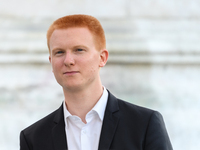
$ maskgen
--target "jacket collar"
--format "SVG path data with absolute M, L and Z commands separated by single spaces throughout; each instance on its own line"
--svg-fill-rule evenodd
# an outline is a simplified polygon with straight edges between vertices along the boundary
M 102 128 L 101 135 L 100 134 L 99 148 L 97 149 L 102 150 L 109 150 L 110 148 L 111 143 L 113 139 L 119 120 L 119 113 L 118 115 L 119 108 L 117 98 L 115 97 L 108 91 L 109 94 L 108 99 L 108 100 L 105 112 L 104 117 Z
M 64 115 L 63 112 L 63 106 L 61 105 L 59 109 L 58 109 L 54 118 L 54 127 L 52 129 L 52 133 L 54 148 L 56 150 L 67 150 L 67 141 L 65 131 Z

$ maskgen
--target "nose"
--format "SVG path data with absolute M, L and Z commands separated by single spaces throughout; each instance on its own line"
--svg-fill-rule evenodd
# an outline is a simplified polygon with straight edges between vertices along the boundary
M 65 66 L 71 66 L 75 64 L 74 58 L 72 53 L 70 52 L 66 52 L 65 58 L 64 62 Z

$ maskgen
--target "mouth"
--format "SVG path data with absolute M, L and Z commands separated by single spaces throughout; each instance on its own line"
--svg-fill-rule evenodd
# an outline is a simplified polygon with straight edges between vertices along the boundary
M 74 75 L 80 72 L 76 71 L 68 71 L 63 73 L 65 75 Z

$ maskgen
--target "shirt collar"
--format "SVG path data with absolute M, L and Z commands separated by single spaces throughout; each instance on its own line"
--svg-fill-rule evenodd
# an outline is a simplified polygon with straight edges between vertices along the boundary
M 102 121 L 103 121 L 105 109 L 106 107 L 108 97 L 108 93 L 105 87 L 103 85 L 103 93 L 101 97 L 96 104 L 92 109 L 91 111 L 94 110 L 92 111 L 96 111 L 99 116 L 99 117 L 101 120 Z
M 91 110 L 91 111 L 87 113 L 90 113 L 92 111 L 98 112 L 96 113 L 98 114 L 100 119 L 102 120 L 100 121 L 103 121 L 104 115 L 105 110 L 108 98 L 108 92 L 104 86 L 103 87 L 103 93 L 102 95 L 96 104 Z M 66 117 L 72 116 L 69 111 L 68 111 L 64 100 L 63 104 L 64 116 L 65 124 L 67 124 L 66 119 L 68 118 Z
M 66 118 L 70 116 L 72 116 L 68 110 L 66 106 L 65 101 L 63 102 L 63 106 L 64 110 L 63 108 L 64 112 L 64 117 Z

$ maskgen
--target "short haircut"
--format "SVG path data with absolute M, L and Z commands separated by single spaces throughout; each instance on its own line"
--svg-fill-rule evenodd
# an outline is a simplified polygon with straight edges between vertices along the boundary
M 95 17 L 87 15 L 77 14 L 75 15 L 71 15 L 65 16 L 54 21 L 52 25 L 49 28 L 47 32 L 47 43 L 50 53 L 50 48 L 49 43 L 51 36 L 54 31 L 54 30 L 59 29 L 65 29 L 73 27 L 85 27 L 89 29 L 92 34 L 94 38 L 95 43 L 97 50 L 105 49 L 106 47 L 106 41 L 104 31 L 100 23 Z

